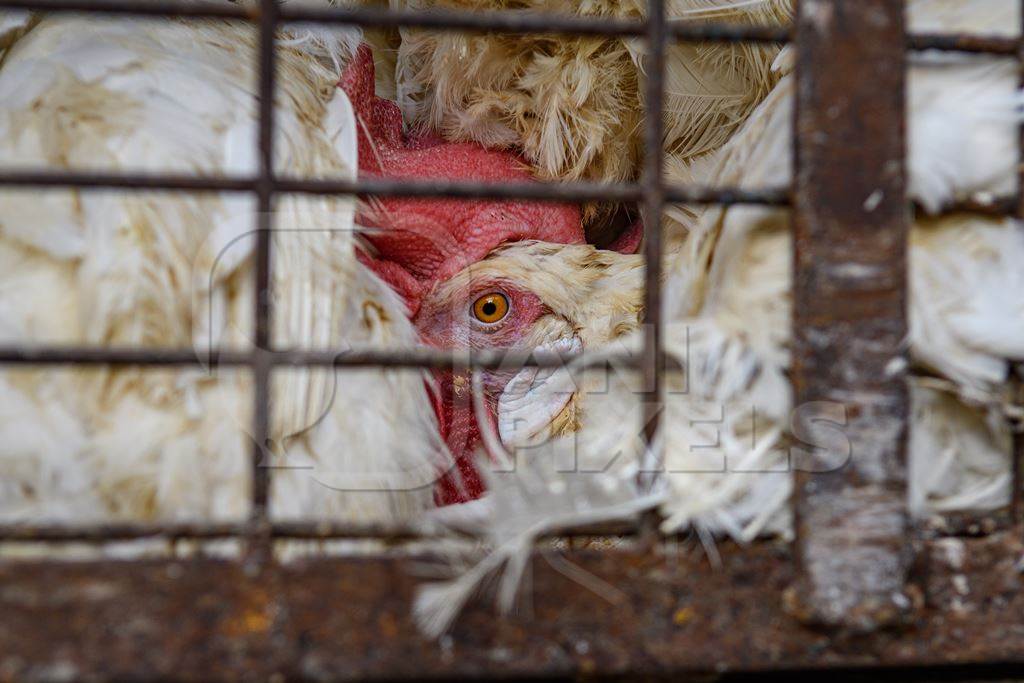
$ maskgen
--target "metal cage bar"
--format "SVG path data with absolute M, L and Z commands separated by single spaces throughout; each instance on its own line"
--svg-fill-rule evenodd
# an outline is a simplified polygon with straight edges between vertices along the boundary
M 782 681 L 787 671 L 842 680 L 851 669 L 861 672 L 857 680 L 961 680 L 1014 679 L 1024 663 L 1024 592 L 1009 590 L 1018 574 L 1013 568 L 1024 547 L 1006 534 L 990 538 L 924 541 L 922 555 L 930 567 L 925 588 L 929 596 L 917 628 L 865 634 L 854 640 L 830 639 L 788 617 L 779 608 L 779 592 L 794 579 L 790 557 L 778 543 L 722 547 L 719 567 L 656 553 L 576 551 L 568 556 L 579 568 L 619 589 L 604 600 L 564 574 L 564 567 L 538 553 L 530 567 L 532 602 L 519 613 L 497 620 L 489 602 L 471 603 L 451 634 L 439 643 L 422 637 L 409 611 L 420 579 L 408 571 L 408 557 L 313 558 L 252 573 L 242 563 L 205 558 L 174 561 L 0 563 L 0 671 L 8 680 L 154 680 L 181 679 L 324 680 L 469 679 L 492 675 L 537 679 L 603 676 L 687 676 L 714 679 L 731 672 L 775 672 Z M 942 667 L 912 679 L 910 666 Z M 887 679 L 875 672 L 883 666 L 891 673 Z
M 868 90 L 863 72 L 844 82 L 848 117 L 828 118 L 824 138 L 799 148 L 795 190 L 667 187 L 661 169 L 663 74 L 667 41 L 783 42 L 793 37 L 791 28 L 666 21 L 663 0 L 651 0 L 648 18 L 639 21 L 494 12 L 465 13 L 278 6 L 274 0 L 243 6 L 121 0 L 0 0 L 0 8 L 148 17 L 190 17 L 257 22 L 259 33 L 259 173 L 253 177 L 209 177 L 0 169 L 0 187 L 245 192 L 258 198 L 254 349 L 199 352 L 172 349 L 0 348 L 1 364 L 218 365 L 248 367 L 254 371 L 253 518 L 237 523 L 102 525 L 81 529 L 40 525 L 0 526 L 0 541 L 69 541 L 246 539 L 264 558 L 273 538 L 305 539 L 362 538 L 396 541 L 428 538 L 433 530 L 416 525 L 388 527 L 316 522 L 270 523 L 267 513 L 271 477 L 263 459 L 270 421 L 268 394 L 271 371 L 282 366 L 477 368 L 523 365 L 556 366 L 570 359 L 552 354 L 481 354 L 471 359 L 432 350 L 329 352 L 273 349 L 271 218 L 275 195 L 287 193 L 642 202 L 652 233 L 645 248 L 647 324 L 642 358 L 624 359 L 642 372 L 649 387 L 647 433 L 652 436 L 661 409 L 660 216 L 665 203 L 759 204 L 796 207 L 796 392 L 798 401 L 825 396 L 853 406 L 855 425 L 866 405 L 895 427 L 887 437 L 858 431 L 855 448 L 872 444 L 878 456 L 870 466 L 876 489 L 845 476 L 798 475 L 796 566 L 785 548 L 767 545 L 725 552 L 723 570 L 680 572 L 663 558 L 626 552 L 581 556 L 586 568 L 625 588 L 625 603 L 596 613 L 579 586 L 542 567 L 534 588 L 549 599 L 541 623 L 495 625 L 486 608 L 471 608 L 455 659 L 420 640 L 408 612 L 413 582 L 399 558 L 321 558 L 293 567 L 261 562 L 255 575 L 238 563 L 213 561 L 0 565 L 0 600 L 7 610 L 0 624 L 0 652 L 33 653 L 32 630 L 45 620 L 51 640 L 34 659 L 0 659 L 0 676 L 58 677 L 53 666 L 73 660 L 73 673 L 153 677 L 188 672 L 207 676 L 226 660 L 250 673 L 294 677 L 424 675 L 471 675 L 497 668 L 522 675 L 776 669 L 781 666 L 967 663 L 980 657 L 1024 662 L 1024 638 L 1011 627 L 1024 599 L 985 574 L 985 563 L 1011 566 L 1022 550 L 1017 538 L 971 540 L 968 560 L 954 565 L 943 545 L 926 539 L 921 546 L 932 568 L 926 588 L 936 601 L 920 613 L 938 642 L 956 643 L 960 626 L 941 620 L 942 610 L 961 605 L 958 577 L 981 587 L 969 600 L 977 625 L 992 637 L 968 650 L 915 649 L 913 637 L 870 635 L 856 655 L 784 620 L 774 595 L 791 584 L 789 609 L 809 620 L 865 630 L 904 618 L 914 595 L 906 589 L 909 529 L 895 502 L 904 487 L 901 452 L 906 421 L 905 368 L 885 363 L 902 357 L 893 340 L 905 326 L 900 238 L 908 228 L 902 173 L 888 164 L 902 157 L 902 109 L 891 96 L 902 89 L 902 69 L 879 69 Z M 478 183 L 357 181 L 276 177 L 273 167 L 274 38 L 279 25 L 294 21 L 449 30 L 627 36 L 646 39 L 649 50 L 645 166 L 641 183 L 605 185 L 592 183 L 491 185 Z M 901 0 L 802 0 L 798 25 L 801 80 L 798 109 L 800 126 L 821 131 L 826 110 L 837 94 L 818 75 L 832 67 L 831 79 L 857 54 L 868 63 L 903 59 L 903 50 L 936 49 L 1024 58 L 1022 40 L 974 35 L 904 34 Z M 814 327 L 883 344 L 865 360 L 839 350 L 840 358 L 864 371 L 855 383 L 839 381 L 806 334 Z M 885 594 L 853 570 L 837 583 L 813 564 L 829 552 L 855 570 L 887 569 Z M 1016 197 L 967 202 L 949 209 L 1024 217 L 1024 189 Z M 888 522 L 882 533 L 869 537 L 827 508 L 839 502 L 858 515 L 878 514 Z M 855 272 L 822 272 L 823 266 L 839 263 L 871 269 L 887 282 L 880 291 L 865 291 Z M 882 196 L 871 212 L 836 195 L 839 177 L 845 194 L 866 193 L 870 179 L 881 179 Z M 877 143 L 860 155 L 847 137 L 874 112 Z M 600 656 L 575 646 L 553 652 L 565 628 L 599 642 Z M 135 632 L 111 634 L 92 628 L 97 618 L 131 617 Z M 631 524 L 570 531 L 562 536 L 636 534 Z M 1015 437 L 1014 509 L 1018 514 L 1024 439 Z M 374 657 L 363 657 L 360 646 L 381 630 L 391 634 Z M 824 290 L 833 301 L 849 294 L 856 313 L 847 317 L 820 295 Z M 205 610 L 199 620 L 180 610 L 183 595 Z M 730 632 L 737 618 L 768 639 Z M 838 237 L 856 239 L 856 258 L 840 250 Z M 186 628 L 171 638 L 161 626 L 183 620 Z M 870 14 L 887 25 L 858 31 Z M 872 248 L 892 249 L 880 262 L 871 261 Z M 324 601 L 348 607 L 323 614 Z M 133 657 L 109 659 L 103 647 Z
M 252 178 L 212 178 L 132 174 L 0 170 L 0 186 L 142 190 L 231 191 L 256 193 L 264 207 L 275 193 L 356 193 L 369 195 L 516 198 L 557 201 L 644 200 L 652 193 L 650 185 L 583 183 L 494 185 L 475 183 L 424 182 L 400 183 L 375 179 L 344 181 L 279 178 L 261 168 L 261 174 Z M 382 21 L 380 11 L 363 8 L 272 8 L 272 16 L 257 7 L 175 2 L 140 3 L 123 0 L 0 0 L 1 8 L 146 16 L 181 16 L 260 21 L 261 34 L 286 21 L 325 21 L 363 25 L 398 25 L 473 31 L 550 32 L 591 33 L 597 35 L 645 35 L 651 28 L 646 20 L 626 28 L 603 19 L 533 17 L 501 13 L 476 13 L 469 18 L 449 13 L 384 12 L 390 17 Z M 568 360 L 561 356 L 480 354 L 469 360 L 430 350 L 391 352 L 362 351 L 343 353 L 263 349 L 259 344 L 250 352 L 230 350 L 203 354 L 167 349 L 37 348 L 0 348 L 0 364 L 97 364 L 166 365 L 213 364 L 256 368 L 258 375 L 278 365 L 313 365 L 343 367 L 383 366 L 416 368 L 506 367 L 510 364 L 556 366 Z M 727 188 L 661 187 L 662 203 L 691 203 L 791 205 L 791 193 L 783 188 L 754 191 Z M 667 22 L 661 40 L 779 41 L 790 37 L 790 29 L 784 28 Z M 1016 54 L 1020 41 L 985 36 L 922 34 L 905 38 L 906 48 Z M 950 208 L 1002 215 L 1016 212 L 1017 198 L 1000 198 L 992 201 L 964 203 Z M 264 475 L 254 474 L 254 494 L 261 501 Z M 267 307 L 265 297 L 257 297 L 257 323 Z M 639 364 L 640 369 L 657 367 L 650 355 Z M 269 216 L 260 217 L 257 232 L 261 232 Z M 257 267 L 257 277 L 269 276 L 269 265 L 266 273 Z M 261 64 L 261 77 L 272 74 Z M 260 249 L 261 259 L 270 257 Z
M 1010 506 L 1012 522 L 1020 528 L 1020 533 L 1024 533 L 1024 521 L 1022 507 L 1024 500 L 1024 441 L 1024 416 L 1015 422 L 1011 421 L 1011 461 L 1012 465 L 1011 490 L 1011 502 Z M 1024 123 L 1019 130 L 1017 195 L 1014 207 L 1016 220 L 1024 222 Z M 1024 362 L 1010 365 L 1008 371 L 1014 398 L 1024 408 Z M 1018 0 L 1021 24 L 1020 25 L 1021 37 L 1017 45 L 1017 55 L 1020 71 L 1020 86 L 1024 89 L 1024 0 Z M 1024 223 L 1018 228 L 1024 232 Z
M 904 0 L 801 0 L 798 13 L 793 239 L 793 356 L 794 432 L 800 440 L 817 448 L 792 451 L 798 575 L 790 607 L 806 622 L 870 630 L 903 617 L 912 605 L 904 590 L 911 559 L 907 506 L 906 441 L 909 412 L 906 307 L 909 212 L 906 201 Z M 836 424 L 843 424 L 843 444 L 827 437 Z
M 666 63 L 666 43 L 665 8 L 663 0 L 647 0 L 647 49 L 645 97 L 643 189 L 642 200 L 644 227 L 644 313 L 642 374 L 644 393 L 643 432 L 648 445 L 647 462 L 641 463 L 638 479 L 641 488 L 648 488 L 653 482 L 653 477 L 662 460 L 661 454 L 654 451 L 663 403 L 662 370 L 663 363 L 662 348 L 662 214 L 665 204 L 663 135 L 664 82 Z
M 274 200 L 275 196 L 274 139 L 276 76 L 275 34 L 277 30 L 278 10 L 276 0 L 260 0 L 258 58 L 258 138 L 256 142 L 259 162 L 259 176 L 256 187 L 257 212 L 254 285 L 254 345 L 256 350 L 270 350 L 272 346 L 273 295 L 272 290 L 271 256 Z M 253 396 L 251 486 L 251 518 L 254 537 L 251 550 L 270 550 L 266 533 L 269 513 L 271 478 L 270 457 L 270 401 L 271 365 L 265 361 L 265 355 L 255 352 L 250 360 L 253 377 Z

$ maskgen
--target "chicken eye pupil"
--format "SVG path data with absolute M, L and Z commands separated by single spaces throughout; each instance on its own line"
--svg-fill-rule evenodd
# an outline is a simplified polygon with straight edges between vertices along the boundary
M 490 325 L 498 322 L 504 319 L 507 315 L 509 311 L 509 302 L 505 295 L 498 293 L 490 293 L 477 298 L 471 308 L 472 314 L 478 321 Z

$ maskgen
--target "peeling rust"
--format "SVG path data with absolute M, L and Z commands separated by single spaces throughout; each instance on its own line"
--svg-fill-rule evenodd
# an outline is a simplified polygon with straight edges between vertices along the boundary
M 805 622 L 863 632 L 908 621 L 915 612 L 915 591 L 906 581 L 912 558 L 906 502 L 907 365 L 903 345 L 906 334 L 906 246 L 909 212 L 905 197 L 904 27 L 903 0 L 802 0 L 797 25 L 796 181 L 794 211 L 794 347 L 792 377 L 797 407 L 823 403 L 844 408 L 843 444 L 821 439 L 824 427 L 798 410 L 795 434 L 814 436 L 813 444 L 832 444 L 810 452 L 795 475 L 796 547 L 800 573 L 787 598 L 789 611 Z
M 913 575 L 922 607 L 905 629 L 851 637 L 828 636 L 802 626 L 783 611 L 783 592 L 795 579 L 787 544 L 761 541 L 748 547 L 721 545 L 721 567 L 711 567 L 705 558 L 625 551 L 577 551 L 565 557 L 624 592 L 628 599 L 613 603 L 568 579 L 539 557 L 533 562 L 531 596 L 523 599 L 518 617 L 498 618 L 488 595 L 477 599 L 449 634 L 434 642 L 419 635 L 411 618 L 411 603 L 420 579 L 411 572 L 421 558 L 318 558 L 247 574 L 242 564 L 213 560 L 70 563 L 3 562 L 0 571 L 0 680 L 49 681 L 74 678 L 311 680 L 421 677 L 539 676 L 696 674 L 828 667 L 935 666 L 992 661 L 1024 664 L 1024 594 L 1019 562 L 1024 546 L 1009 532 L 985 538 L 924 541 Z

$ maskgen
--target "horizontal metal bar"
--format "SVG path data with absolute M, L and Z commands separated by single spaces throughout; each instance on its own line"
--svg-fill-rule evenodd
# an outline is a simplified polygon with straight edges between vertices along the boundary
M 153 524 L 139 523 L 100 523 L 88 526 L 78 523 L 71 525 L 48 523 L 25 523 L 0 523 L 0 542 L 46 542 L 50 543 L 71 542 L 97 543 L 148 539 L 153 538 L 206 540 L 238 537 L 242 537 L 250 530 L 250 526 L 242 523 L 220 523 L 210 522 Z
M 230 176 L 204 177 L 191 175 L 140 173 L 70 170 L 58 171 L 43 169 L 31 169 L 19 170 L 9 168 L 0 169 L 0 187 L 29 188 L 51 188 L 100 189 L 134 191 L 152 190 L 157 191 L 226 192 L 254 192 L 256 187 L 257 178 Z
M 860 636 L 855 640 L 829 637 L 787 618 L 782 590 L 793 580 L 792 559 L 783 543 L 757 542 L 744 547 L 719 543 L 720 563 L 714 566 L 689 546 L 646 552 L 630 548 L 564 552 L 538 548 L 528 566 L 529 594 L 514 615 L 499 617 L 489 595 L 472 599 L 452 630 L 439 642 L 423 635 L 413 617 L 413 604 L 424 577 L 409 570 L 434 560 L 429 554 L 404 557 L 303 558 L 288 564 L 270 564 L 258 572 L 243 563 L 204 558 L 168 560 L 68 562 L 1 561 L 0 570 L 0 671 L 10 680 L 167 679 L 393 680 L 398 678 L 589 677 L 721 676 L 726 673 L 850 667 L 867 674 L 880 667 L 947 666 L 999 662 L 1006 666 L 1024 664 L 1024 596 L 1015 564 L 1024 549 L 1009 533 L 987 538 L 923 541 L 919 599 L 923 606 L 915 627 Z
M 66 12 L 147 17 L 184 17 L 256 20 L 259 12 L 258 7 L 232 3 L 174 1 L 120 0 L 0 0 L 0 9 L 52 12 Z
M 140 349 L 83 347 L 41 348 L 10 346 L 0 348 L 0 365 L 149 366 L 247 366 L 262 362 L 275 367 L 367 367 L 471 370 L 475 368 L 562 367 L 573 361 L 585 365 L 612 363 L 621 366 L 630 366 L 637 361 L 627 354 L 612 356 L 592 354 L 589 358 L 581 354 L 534 351 L 451 351 L 429 348 L 390 350 L 329 350 L 323 351 L 294 349 L 250 352 L 233 350 L 202 352 L 178 349 Z
M 252 354 L 246 351 L 224 350 L 214 350 L 208 355 L 195 350 L 179 349 L 141 348 L 55 347 L 7 346 L 0 348 L 0 364 L 21 365 L 59 365 L 94 366 L 99 365 L 122 366 L 192 366 L 196 365 L 217 366 L 244 366 L 252 363 Z
M 437 30 L 545 34 L 602 35 L 638 38 L 646 32 L 646 22 L 608 18 L 512 12 L 477 12 L 388 10 L 374 7 L 332 8 L 292 7 L 286 5 L 278 12 L 282 22 L 310 22 L 368 26 L 407 27 Z M 135 0 L 0 0 L 1 9 L 83 13 L 148 17 L 181 17 L 214 18 L 256 21 L 259 17 L 259 7 L 234 4 L 170 1 L 139 2 Z M 719 42 L 764 42 L 779 43 L 792 41 L 792 28 L 784 26 L 751 26 L 727 23 L 674 21 L 668 24 L 668 35 L 677 40 Z M 1019 41 L 1011 37 L 964 34 L 919 33 L 908 35 L 907 49 L 957 51 L 1015 56 L 1018 52 Z
M 439 180 L 394 180 L 367 178 L 356 181 L 305 179 L 278 177 L 271 182 L 276 193 L 328 195 L 339 194 L 392 197 L 447 197 L 459 199 L 495 199 L 570 202 L 591 202 L 595 201 L 628 202 L 639 201 L 643 189 L 635 183 L 614 184 L 583 182 L 561 183 L 524 182 L 516 183 L 473 183 Z M 204 177 L 146 174 L 117 174 L 101 172 L 28 170 L 24 171 L 0 170 L 0 187 L 36 187 L 144 191 L 199 191 L 254 192 L 259 181 L 254 177 Z M 751 190 L 734 188 L 684 187 L 668 188 L 667 198 L 672 202 L 699 204 L 760 204 L 784 206 L 790 203 L 789 190 L 778 188 Z
M 646 22 L 603 17 L 592 17 L 507 11 L 469 12 L 434 10 L 423 12 L 374 8 L 308 7 L 284 7 L 282 17 L 289 21 L 350 24 L 371 27 L 412 27 L 432 30 L 544 34 L 591 35 L 629 37 L 645 36 L 647 29 Z M 669 37 L 679 40 L 717 42 L 786 42 L 790 32 L 785 27 L 744 25 L 725 23 L 676 21 L 667 25 Z
M 941 214 L 970 213 L 995 217 L 1012 217 L 1016 215 L 1020 200 L 1015 194 L 1006 196 L 978 197 L 952 203 L 942 208 Z M 919 211 L 923 210 L 917 207 Z
M 251 522 L 214 522 L 120 523 L 98 522 L 94 524 L 21 521 L 0 523 L 0 542 L 38 542 L 55 543 L 78 542 L 91 544 L 156 538 L 198 540 L 210 540 L 243 537 L 252 531 Z M 390 524 L 369 524 L 339 521 L 298 520 L 273 522 L 268 532 L 273 538 L 320 540 L 343 539 L 372 539 L 384 541 L 424 540 L 463 532 L 436 524 L 424 523 Z M 918 533 L 925 538 L 960 537 L 983 537 L 1012 529 L 1012 520 L 1009 508 L 937 513 L 917 523 Z M 635 522 L 621 521 L 579 526 L 549 532 L 540 538 L 634 537 L 641 530 Z
M 787 207 L 792 205 L 792 195 L 789 188 L 770 188 L 755 190 L 732 188 L 718 188 L 694 186 L 670 186 L 666 187 L 665 197 L 666 203 L 720 205 L 725 206 L 745 204 Z
M 405 27 L 444 31 L 590 35 L 630 37 L 644 35 L 645 22 L 612 18 L 590 17 L 515 11 L 459 11 L 432 9 L 428 11 L 418 11 L 369 7 L 292 7 L 285 5 L 281 12 L 282 19 L 291 22 L 333 23 L 369 27 Z
M 277 367 L 288 366 L 298 367 L 304 366 L 368 367 L 470 370 L 474 368 L 486 369 L 524 367 L 561 367 L 576 359 L 586 363 L 586 356 L 581 354 L 545 352 L 541 351 L 475 351 L 471 354 L 464 350 L 450 351 L 428 348 L 417 348 L 389 351 L 367 350 L 345 351 L 316 351 L 290 350 L 269 352 L 270 362 Z M 593 362 L 611 362 L 627 364 L 633 362 L 627 357 L 617 357 L 611 360 L 594 355 Z
M 668 35 L 675 40 L 699 42 L 742 42 L 765 43 L 785 43 L 792 40 L 792 28 L 788 26 L 752 25 L 747 25 L 735 23 L 698 23 L 677 20 L 668 23 L 667 28 Z
M 19 523 L 0 525 L 0 542 L 69 542 L 100 543 L 149 539 L 154 538 L 204 540 L 244 537 L 252 531 L 252 524 L 248 523 L 150 523 L 98 524 L 93 526 Z M 371 538 L 383 540 L 417 539 L 439 535 L 411 526 L 363 525 L 314 522 L 293 522 L 270 525 L 270 534 L 276 538 L 319 539 L 358 539 Z
M 1020 49 L 1020 38 L 1011 37 L 970 34 L 917 33 L 908 35 L 907 40 L 908 49 L 920 51 L 925 50 L 934 50 L 979 53 L 1016 57 Z
M 283 5 L 277 15 L 282 23 L 293 22 L 350 25 L 368 27 L 403 27 L 445 31 L 584 35 L 638 37 L 645 35 L 647 28 L 646 22 L 619 18 L 566 15 L 511 11 L 461 12 L 450 10 L 417 11 L 371 7 L 316 7 Z M 181 2 L 141 2 L 130 0 L 0 0 L 0 8 L 57 12 L 83 12 L 110 15 L 217 18 L 254 21 L 259 19 L 259 7 Z M 669 25 L 669 35 L 678 40 L 724 42 L 785 42 L 789 36 L 788 30 L 782 27 L 711 23 L 699 23 L 679 21 Z
M 369 196 L 398 197 L 444 197 L 462 199 L 492 199 L 569 202 L 613 201 L 618 202 L 636 201 L 642 195 L 639 186 L 632 184 L 614 184 L 583 182 L 561 183 L 547 182 L 483 183 L 453 181 L 441 179 L 431 180 L 393 180 L 377 178 L 364 178 L 357 181 L 278 178 L 275 182 L 277 192 L 311 194 L 353 194 Z
M 918 529 L 923 536 L 932 538 L 943 537 L 981 537 L 1012 529 L 1014 522 L 1011 510 L 1008 506 L 988 510 L 966 510 L 937 513 L 919 521 L 917 525 Z
M 19 522 L 15 523 L 0 523 L 0 543 L 67 543 L 71 542 L 94 544 L 152 539 L 183 540 L 212 540 L 244 537 L 254 530 L 251 522 L 198 522 L 142 523 L 98 523 L 94 525 Z M 364 524 L 336 521 L 303 520 L 271 523 L 267 531 L 272 538 L 283 539 L 328 540 L 364 539 L 388 542 L 422 540 L 468 534 L 458 529 L 448 528 L 436 523 L 380 524 Z M 626 521 L 591 525 L 552 531 L 538 538 L 618 537 L 635 535 L 638 531 L 637 524 Z

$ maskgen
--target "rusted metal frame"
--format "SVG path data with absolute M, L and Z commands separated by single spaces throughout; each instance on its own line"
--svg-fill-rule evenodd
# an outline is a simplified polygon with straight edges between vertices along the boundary
M 260 0 L 258 56 L 257 60 L 258 82 L 258 126 L 257 151 L 259 162 L 259 175 L 256 187 L 257 213 L 255 258 L 254 327 L 254 351 L 251 363 L 253 382 L 253 398 L 251 476 L 251 503 L 250 520 L 252 524 L 251 553 L 267 553 L 269 499 L 271 470 L 268 465 L 270 454 L 270 389 L 272 365 L 266 361 L 267 354 L 258 353 L 272 348 L 273 294 L 271 252 L 275 190 L 274 149 L 276 74 L 275 39 L 278 9 L 276 0 Z
M 641 371 L 644 390 L 643 429 L 647 448 L 638 473 L 638 483 L 643 490 L 652 486 L 663 461 L 656 439 L 663 407 L 662 294 L 662 214 L 666 201 L 663 163 L 664 127 L 663 118 L 667 40 L 667 31 L 664 0 L 648 0 L 644 92 L 644 157 L 641 181 L 644 228 L 643 251 L 645 262 L 643 306 L 644 310 L 643 341 Z
M 0 565 L 0 672 L 6 680 L 113 679 L 393 680 L 398 678 L 559 677 L 709 674 L 849 667 L 871 672 L 879 667 L 946 666 L 998 662 L 1008 667 L 1024 665 L 1024 592 L 1015 564 L 1024 549 L 1013 533 L 985 538 L 922 540 L 922 586 L 926 600 L 914 629 L 864 635 L 856 639 L 828 638 L 786 617 L 780 595 L 794 576 L 790 554 L 783 543 L 722 544 L 720 566 L 713 567 L 699 554 L 638 553 L 632 550 L 566 553 L 565 558 L 617 590 L 600 595 L 555 570 L 539 550 L 532 563 L 529 609 L 501 619 L 487 595 L 473 601 L 441 643 L 423 636 L 412 619 L 412 604 L 423 577 L 409 570 L 424 564 L 401 557 L 311 558 L 269 568 L 256 577 L 238 563 L 205 559 L 49 563 L 8 561 Z
M 791 611 L 804 622 L 866 632 L 910 618 L 912 601 L 906 584 L 912 560 L 907 501 L 906 445 L 908 413 L 906 341 L 907 242 L 910 210 L 906 200 L 904 0 L 801 0 L 797 20 L 798 50 L 795 148 L 793 357 L 794 431 L 801 441 L 814 446 L 794 458 L 797 579 L 788 594 Z

